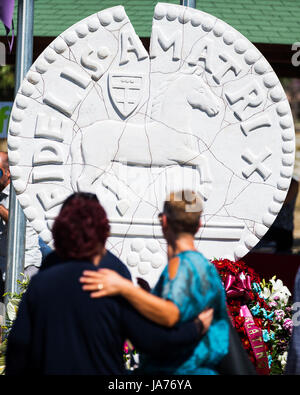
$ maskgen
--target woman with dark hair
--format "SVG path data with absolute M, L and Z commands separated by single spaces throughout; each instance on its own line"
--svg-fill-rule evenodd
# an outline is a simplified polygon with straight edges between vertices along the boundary
M 105 243 L 110 231 L 109 223 L 105 212 L 95 195 L 87 193 L 77 193 L 70 196 L 64 203 L 59 214 L 54 223 L 52 231 L 56 253 L 63 259 L 68 259 L 70 258 L 78 260 L 83 259 L 90 259 L 94 262 L 98 263 L 100 258 L 105 254 Z
M 50 253 L 43 259 L 40 270 L 42 271 L 59 263 L 70 258 L 79 259 L 84 258 L 89 255 L 88 251 L 91 245 L 95 245 L 100 244 L 104 246 L 109 233 L 109 224 L 104 210 L 100 204 L 96 195 L 91 193 L 83 192 L 78 192 L 69 196 L 64 202 L 61 208 L 60 214 L 55 221 L 52 231 L 55 242 L 55 250 Z M 113 262 L 118 268 L 118 272 L 124 277 L 130 279 L 131 277 L 129 272 L 125 265 L 114 255 L 104 248 L 101 262 L 102 266 Z M 92 219 L 94 222 L 94 227 L 90 227 Z M 72 216 L 72 221 L 68 221 L 70 216 Z M 74 215 L 74 210 L 77 210 L 76 215 Z
M 127 337 L 145 352 L 157 356 L 169 352 L 174 346 L 187 347 L 195 346 L 206 331 L 212 319 L 212 312 L 203 314 L 198 318 L 178 328 L 168 329 L 159 326 L 141 316 L 121 297 L 110 297 L 99 299 L 91 299 L 88 293 L 84 292 L 78 280 L 82 271 L 96 271 L 99 267 L 113 270 L 130 282 L 130 273 L 120 260 L 105 249 L 106 240 L 109 235 L 109 224 L 105 211 L 94 194 L 76 193 L 67 199 L 53 225 L 53 233 L 56 257 L 49 265 L 32 278 L 28 288 L 21 301 L 17 316 L 8 337 L 6 360 L 6 375 L 25 374 L 41 375 L 50 374 L 124 374 L 123 353 L 123 344 Z
M 172 326 L 177 323 L 186 322 L 196 316 L 198 311 L 202 311 L 208 308 L 214 308 L 214 319 L 208 331 L 201 342 L 194 348 L 179 349 L 160 359 L 150 356 L 142 356 L 141 372 L 148 373 L 187 374 L 202 374 L 209 375 L 217 374 L 220 369 L 220 364 L 229 353 L 229 334 L 231 329 L 226 308 L 225 292 L 217 270 L 195 247 L 194 237 L 200 226 L 200 220 L 202 209 L 202 201 L 201 196 L 190 191 L 182 191 L 170 194 L 170 199 L 165 201 L 163 211 L 159 216 L 164 236 L 168 244 L 168 263 L 151 294 L 136 286 L 112 271 L 104 269 L 99 271 L 90 272 L 86 271 L 80 281 L 85 284 L 82 289 L 94 292 L 90 295 L 94 298 L 119 294 L 126 298 L 141 314 L 159 324 L 167 326 Z M 249 360 L 247 366 L 250 373 L 254 372 Z M 241 358 L 240 372 L 242 370 L 243 358 Z

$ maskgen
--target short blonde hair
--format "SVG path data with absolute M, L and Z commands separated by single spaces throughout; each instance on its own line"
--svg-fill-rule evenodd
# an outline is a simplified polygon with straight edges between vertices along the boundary
M 199 223 L 201 215 L 203 208 L 203 204 L 201 195 L 190 190 L 181 190 L 183 191 L 171 192 L 170 194 L 164 203 L 164 213 L 168 219 L 168 223 L 172 229 L 176 234 L 183 233 L 187 233 L 195 235 L 199 227 Z

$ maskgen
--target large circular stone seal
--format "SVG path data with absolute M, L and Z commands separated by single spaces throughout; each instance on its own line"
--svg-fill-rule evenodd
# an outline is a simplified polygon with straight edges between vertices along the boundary
M 207 258 L 240 259 L 254 247 L 273 223 L 285 199 L 293 171 L 295 144 L 293 120 L 286 96 L 276 75 L 262 54 L 241 34 L 223 21 L 201 11 L 176 5 L 159 3 L 155 8 L 149 54 L 143 46 L 121 6 L 101 11 L 75 24 L 57 37 L 33 64 L 21 85 L 13 106 L 9 127 L 8 147 L 11 176 L 17 196 L 27 218 L 46 243 L 52 245 L 51 228 L 65 198 L 75 191 L 91 191 L 96 193 L 107 212 L 111 223 L 111 235 L 106 246 L 127 264 L 133 275 L 143 277 L 153 286 L 167 262 L 166 246 L 157 216 L 168 193 L 175 190 L 190 189 L 201 193 L 204 203 L 201 228 L 196 236 L 197 246 Z

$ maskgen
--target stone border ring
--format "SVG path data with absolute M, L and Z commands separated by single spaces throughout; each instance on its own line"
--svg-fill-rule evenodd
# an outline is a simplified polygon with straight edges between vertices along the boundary
M 100 283 L 98 285 L 98 289 L 101 290 L 102 290 L 104 286 L 102 285 L 104 284 Z

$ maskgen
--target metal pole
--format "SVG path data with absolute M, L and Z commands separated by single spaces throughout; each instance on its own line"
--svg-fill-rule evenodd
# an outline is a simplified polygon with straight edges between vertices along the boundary
M 196 0 L 181 0 L 180 3 L 180 5 L 187 6 L 187 7 L 196 8 Z
M 10 186 L 9 209 L 8 232 L 7 261 L 5 286 L 6 292 L 10 292 L 14 293 L 19 291 L 19 287 L 17 283 L 20 274 L 24 269 L 25 243 L 25 235 L 26 223 L 25 216 L 21 207 L 17 200 L 15 191 L 11 182 Z M 33 27 L 34 5 L 34 0 L 18 0 L 17 45 L 15 79 L 15 97 L 24 78 L 32 63 L 33 51 Z M 7 297 L 5 303 L 7 303 Z

